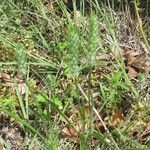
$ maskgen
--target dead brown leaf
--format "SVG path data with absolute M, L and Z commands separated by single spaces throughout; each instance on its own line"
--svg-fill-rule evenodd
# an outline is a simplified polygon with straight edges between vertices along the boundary
M 125 54 L 127 59 L 135 57 L 141 54 L 140 53 L 140 52 L 136 50 L 131 49 L 127 49 L 129 50 L 126 50 Z
M 100 132 L 103 133 L 105 133 L 106 130 L 105 129 L 101 122 L 95 122 L 94 126 L 95 124 L 95 129 Z
M 3 80 L 4 81 L 10 81 L 11 78 L 9 74 L 3 72 L 2 74 L 1 72 L 1 76 Z
M 122 109 L 118 109 L 114 111 L 112 115 L 111 122 L 110 124 L 115 127 L 118 126 L 121 121 L 122 117 L 123 119 L 123 114 Z
M 147 53 L 143 52 L 142 53 L 138 51 L 133 50 L 129 50 L 125 52 L 126 66 L 127 66 L 128 74 L 130 78 L 135 77 L 137 77 L 139 72 L 140 74 L 141 72 L 144 73 L 148 74 L 150 70 L 149 68 L 150 64 L 149 59 L 149 55 Z
M 79 110 L 77 111 L 73 111 L 76 113 L 74 114 L 73 113 L 70 117 L 71 119 L 73 115 L 75 115 L 77 117 L 72 120 L 71 121 L 71 127 L 65 127 L 62 129 L 62 133 L 67 136 L 72 137 L 72 136 L 76 136 L 83 130 L 81 129 L 87 130 L 89 128 L 90 122 L 90 108 L 89 106 L 85 106 L 83 107 Z M 82 120 L 84 117 L 85 124 L 83 124 Z
M 82 126 L 81 121 L 77 121 L 73 123 L 72 123 L 71 127 L 64 127 L 62 130 L 62 134 L 66 136 L 73 137 L 77 136 L 80 132 L 82 128 Z
M 134 67 L 140 71 L 144 71 L 146 67 L 146 54 L 144 53 L 139 55 L 135 57 L 133 57 L 133 58 L 129 63 L 128 61 L 128 65 L 130 65 Z
M 69 137 L 76 136 L 77 134 L 76 130 L 72 127 L 68 128 L 70 127 L 65 127 L 61 130 L 62 132 L 62 134 Z
M 138 75 L 138 73 L 133 67 L 127 66 L 127 73 L 130 79 L 133 78 L 137 77 Z

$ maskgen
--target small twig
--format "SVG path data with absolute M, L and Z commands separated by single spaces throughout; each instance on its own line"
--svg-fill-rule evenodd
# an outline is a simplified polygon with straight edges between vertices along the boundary
M 93 105 L 93 110 L 99 119 L 103 126 L 106 131 L 109 135 L 117 150 L 121 150 L 120 149 L 115 141 L 109 131 L 101 117 L 95 107 Z M 89 98 L 88 97 L 83 90 L 79 84 L 77 84 L 78 87 L 80 91 L 83 95 L 87 101 L 88 102 L 89 102 Z

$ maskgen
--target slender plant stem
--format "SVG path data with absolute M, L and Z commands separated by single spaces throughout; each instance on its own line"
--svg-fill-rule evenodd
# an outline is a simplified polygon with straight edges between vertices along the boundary
M 90 133 L 92 136 L 93 126 L 93 111 L 94 103 L 91 88 L 92 90 L 92 78 L 91 77 L 92 73 L 90 72 L 92 72 L 92 68 L 90 64 L 88 79 L 88 97 L 89 101 L 90 111 L 91 112 L 90 115 Z

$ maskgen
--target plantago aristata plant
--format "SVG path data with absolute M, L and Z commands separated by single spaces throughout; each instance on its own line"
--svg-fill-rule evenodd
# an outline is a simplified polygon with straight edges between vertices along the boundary
M 89 26 L 88 39 L 87 48 L 85 52 L 86 54 L 87 60 L 87 64 L 91 66 L 95 61 L 95 57 L 98 49 L 98 26 L 97 15 L 93 13 L 91 13 L 89 21 Z
M 70 24 L 68 28 L 68 43 L 69 59 L 68 64 L 69 74 L 74 77 L 76 78 L 77 77 L 79 73 L 78 60 L 78 52 L 80 45 L 80 40 L 79 36 L 78 29 L 75 24 L 71 23 Z
M 18 44 L 18 45 L 15 46 L 15 58 L 17 63 L 17 67 L 19 68 L 17 68 L 19 72 L 21 75 L 25 75 L 26 73 L 26 56 L 25 51 L 22 46 Z
M 85 51 L 87 59 L 87 65 L 89 69 L 88 87 L 88 93 L 89 101 L 90 99 L 89 105 L 91 105 L 91 120 L 92 118 L 93 102 L 92 94 L 91 87 L 92 89 L 91 76 L 92 66 L 94 65 L 96 56 L 98 49 L 98 23 L 96 14 L 92 13 L 91 13 L 89 21 L 89 26 L 88 30 L 89 28 L 88 39 L 87 46 L 87 50 Z M 92 123 L 91 124 L 92 126 Z

